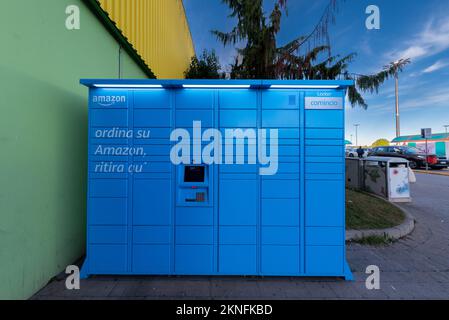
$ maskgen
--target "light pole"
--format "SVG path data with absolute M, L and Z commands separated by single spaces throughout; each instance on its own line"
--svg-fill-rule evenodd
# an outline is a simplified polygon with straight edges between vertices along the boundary
M 399 137 L 400 135 L 400 121 L 399 106 L 399 102 L 398 83 L 398 73 L 396 68 L 395 75 L 395 83 L 396 109 L 396 137 Z
M 350 134 L 351 139 L 350 137 L 351 141 L 350 139 L 351 143 L 352 144 L 353 144 L 352 140 L 353 142 L 353 134 Z
M 359 128 L 360 124 L 354 124 L 355 129 L 356 141 L 356 146 L 358 146 L 358 126 Z
M 400 137 L 400 124 L 399 101 L 399 90 L 398 86 L 399 76 L 399 72 L 401 72 L 405 66 L 411 62 L 409 58 L 405 59 L 400 59 L 394 62 L 392 62 L 388 65 L 384 67 L 384 71 L 389 75 L 394 76 L 395 80 L 395 108 L 396 128 L 396 137 Z
M 446 129 L 445 130 L 446 135 L 448 132 L 449 125 L 444 125 L 442 126 Z

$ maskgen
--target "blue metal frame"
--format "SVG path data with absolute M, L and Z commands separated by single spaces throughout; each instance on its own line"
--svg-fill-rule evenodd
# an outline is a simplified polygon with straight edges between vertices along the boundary
M 344 174 L 344 99 L 347 87 L 353 85 L 352 81 L 225 80 L 154 80 L 82 79 L 81 83 L 90 88 L 89 101 L 89 167 L 87 257 L 82 269 L 82 278 L 94 274 L 259 275 L 294 276 L 341 276 L 348 280 L 353 280 L 345 255 Z M 197 118 L 203 119 L 206 126 L 222 130 L 233 127 L 279 129 L 279 172 L 274 176 L 261 176 L 257 174 L 258 165 L 210 165 L 206 170 L 208 179 L 203 183 L 182 183 L 180 168 L 170 163 L 168 157 L 169 149 L 174 143 L 169 141 L 167 133 L 172 129 L 185 126 Z M 94 130 L 107 128 L 150 129 L 156 136 L 154 140 L 142 141 L 135 139 L 100 139 L 95 137 Z M 118 161 L 127 165 L 148 163 L 141 173 L 96 173 L 91 169 L 101 161 Z M 146 155 L 112 156 L 97 156 L 93 151 L 102 143 L 113 146 L 142 147 Z M 305 97 L 317 92 L 341 99 L 341 108 L 311 109 L 305 105 Z M 185 205 L 179 202 L 180 188 L 208 188 L 208 199 L 206 203 Z M 119 99 L 117 103 L 93 103 L 94 93 Z M 198 87 L 184 89 L 184 85 Z
M 251 88 L 258 89 L 268 88 L 272 85 L 307 86 L 338 86 L 338 89 L 345 89 L 350 86 L 354 85 L 354 82 L 350 80 L 216 80 L 212 79 L 196 80 L 189 79 L 185 80 L 165 80 L 143 79 L 81 79 L 79 83 L 91 88 L 97 85 L 124 85 L 128 86 L 137 85 L 135 86 L 144 85 L 160 85 L 165 88 L 181 88 L 185 85 L 208 85 L 223 86 L 246 85 L 250 85 Z

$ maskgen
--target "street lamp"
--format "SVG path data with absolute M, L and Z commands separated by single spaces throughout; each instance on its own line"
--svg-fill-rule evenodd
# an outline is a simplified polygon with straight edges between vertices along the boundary
M 359 124 L 354 124 L 356 137 L 356 146 L 358 146 L 358 127 L 361 125 Z
M 394 62 L 392 62 L 388 65 L 384 67 L 384 71 L 388 73 L 390 75 L 394 76 L 395 82 L 395 110 L 396 130 L 396 137 L 400 137 L 400 122 L 399 99 L 399 88 L 398 84 L 399 78 L 399 74 L 403 69 L 405 65 L 409 64 L 411 60 L 408 58 L 406 59 L 400 59 Z
M 396 137 L 399 137 L 400 135 L 400 121 L 399 104 L 399 100 L 398 81 L 398 74 L 396 71 L 395 76 L 395 102 L 396 127 Z
M 449 125 L 444 125 L 442 126 L 446 129 L 445 130 L 446 135 L 448 132 Z

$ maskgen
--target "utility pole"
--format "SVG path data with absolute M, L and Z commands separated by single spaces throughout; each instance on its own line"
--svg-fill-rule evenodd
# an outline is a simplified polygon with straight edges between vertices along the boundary
M 395 87 L 396 105 L 396 137 L 399 137 L 400 135 L 400 120 L 399 107 L 399 103 L 398 84 L 398 72 L 396 68 L 395 75 Z
M 400 59 L 396 61 L 392 62 L 391 61 L 388 65 L 384 66 L 384 71 L 389 75 L 394 76 L 395 82 L 395 107 L 396 133 L 396 137 L 400 137 L 400 123 L 399 100 L 399 85 L 398 87 L 399 79 L 399 72 L 402 72 L 403 68 L 408 64 L 411 62 L 409 58 L 405 59 Z
M 358 146 L 358 126 L 359 128 L 360 124 L 354 124 L 355 128 L 356 140 L 356 146 Z

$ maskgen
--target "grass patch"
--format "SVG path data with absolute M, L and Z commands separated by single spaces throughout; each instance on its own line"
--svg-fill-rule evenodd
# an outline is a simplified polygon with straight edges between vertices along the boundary
M 375 229 L 379 229 L 390 228 L 399 225 L 404 221 L 405 217 L 402 211 L 388 202 L 363 192 L 358 192 L 350 189 L 346 189 L 346 228 L 354 230 Z
M 358 243 L 363 245 L 378 246 L 385 246 L 390 244 L 393 243 L 393 239 L 390 238 L 385 235 L 383 236 L 369 236 L 358 239 L 353 240 L 350 242 L 353 242 Z

